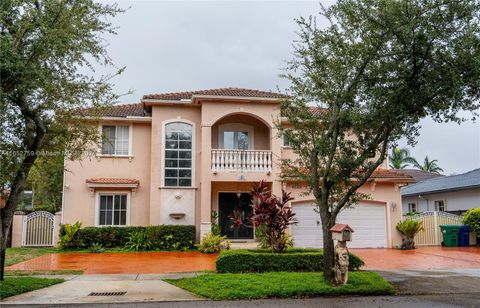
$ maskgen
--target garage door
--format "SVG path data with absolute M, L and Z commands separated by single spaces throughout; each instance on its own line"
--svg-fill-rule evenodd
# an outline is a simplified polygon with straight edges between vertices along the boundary
M 344 223 L 350 225 L 354 230 L 353 237 L 353 241 L 348 243 L 348 246 L 354 248 L 368 248 L 387 247 L 386 217 L 385 206 L 381 204 L 365 203 L 358 204 L 353 207 L 344 210 L 337 216 L 337 223 Z M 323 234 L 319 214 L 314 211 L 314 206 L 310 204 L 293 205 L 293 207 L 298 223 L 292 226 L 292 235 L 295 247 L 313 247 L 317 248 L 323 246 Z

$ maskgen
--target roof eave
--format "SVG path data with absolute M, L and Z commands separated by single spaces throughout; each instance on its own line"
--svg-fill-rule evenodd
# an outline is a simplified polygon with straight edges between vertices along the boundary
M 471 189 L 480 188 L 480 185 L 471 185 L 467 186 L 463 186 L 461 187 L 450 188 L 435 190 L 419 191 L 421 192 L 409 193 L 405 194 L 401 193 L 402 196 L 407 197 L 423 195 L 427 195 L 440 193 L 449 192 L 459 191 Z

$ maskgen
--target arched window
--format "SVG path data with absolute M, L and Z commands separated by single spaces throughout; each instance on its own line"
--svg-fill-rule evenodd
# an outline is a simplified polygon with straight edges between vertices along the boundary
M 165 151 L 165 169 L 164 174 L 165 182 L 165 186 L 192 186 L 192 125 L 181 122 L 173 122 L 165 125 L 165 143 L 164 147 Z

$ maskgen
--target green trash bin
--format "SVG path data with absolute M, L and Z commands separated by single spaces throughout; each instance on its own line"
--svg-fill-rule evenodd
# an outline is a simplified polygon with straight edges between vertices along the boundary
M 459 233 L 461 226 L 455 225 L 440 225 L 441 233 L 442 231 L 443 239 L 442 246 L 449 247 L 458 247 L 459 243 Z

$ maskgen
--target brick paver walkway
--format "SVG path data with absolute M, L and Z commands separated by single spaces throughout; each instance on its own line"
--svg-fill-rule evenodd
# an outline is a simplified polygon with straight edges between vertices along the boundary
M 34 271 L 55 270 L 83 270 L 85 274 L 148 274 L 182 272 L 191 272 L 209 270 L 215 270 L 215 264 L 216 254 L 204 254 L 197 252 L 145 252 L 133 253 L 68 253 L 48 254 L 7 267 L 6 270 L 30 270 Z

